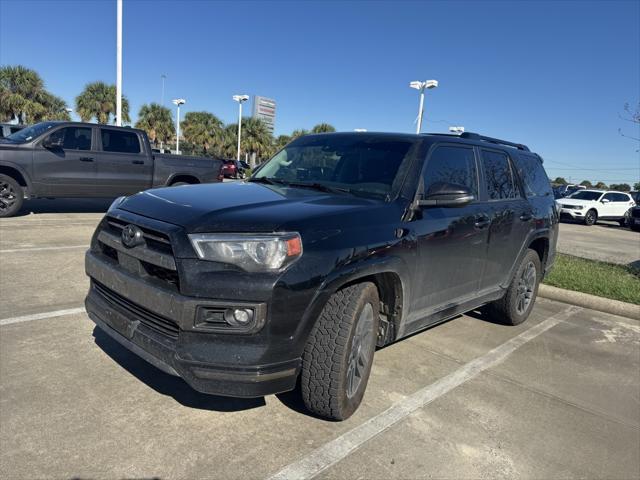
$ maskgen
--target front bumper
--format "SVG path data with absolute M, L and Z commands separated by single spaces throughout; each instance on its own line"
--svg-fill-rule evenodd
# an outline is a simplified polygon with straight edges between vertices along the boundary
M 574 209 L 560 208 L 560 219 L 576 220 L 580 220 L 584 219 L 584 217 L 586 210 L 578 210 Z
M 91 278 L 91 286 L 85 301 L 86 309 L 90 318 L 103 330 L 122 345 L 164 372 L 182 377 L 193 389 L 204 393 L 237 397 L 257 397 L 292 390 L 295 385 L 300 366 L 300 358 L 292 358 L 283 353 L 287 350 L 270 341 L 269 336 L 217 333 L 197 331 L 193 326 L 195 311 L 199 306 L 220 305 L 221 301 L 185 296 L 152 284 L 126 272 L 102 258 L 99 254 L 88 251 L 85 263 L 87 273 Z M 247 303 L 258 308 L 262 305 Z

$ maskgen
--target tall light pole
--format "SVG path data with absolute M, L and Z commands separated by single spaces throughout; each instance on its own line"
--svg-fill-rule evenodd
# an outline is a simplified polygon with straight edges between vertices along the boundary
M 179 99 L 174 99 L 172 100 L 173 104 L 177 106 L 176 129 L 176 154 L 180 154 L 179 146 L 180 126 L 180 106 L 186 103 L 186 100 L 181 98 L 177 98 Z
M 242 104 L 249 99 L 249 95 L 235 95 L 232 97 L 234 101 L 238 102 L 239 106 L 238 128 L 237 143 L 237 161 L 240 161 L 241 132 L 242 112 Z
M 164 102 L 165 86 L 165 82 L 166 76 L 167 75 L 163 74 L 161 76 L 162 87 L 161 92 L 161 105 L 164 106 Z
M 420 91 L 420 100 L 416 133 L 419 134 L 421 130 L 422 119 L 423 117 L 424 95 L 424 89 L 430 89 L 435 88 L 439 85 L 437 80 L 428 80 L 426 81 L 414 81 L 410 82 L 409 86 Z
M 122 7 L 123 9 L 122 0 L 117 0 L 117 67 L 116 90 L 116 125 L 121 127 L 122 123 L 121 119 L 122 115 Z

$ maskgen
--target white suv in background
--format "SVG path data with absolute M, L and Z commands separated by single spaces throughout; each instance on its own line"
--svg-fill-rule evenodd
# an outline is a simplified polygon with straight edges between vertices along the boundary
M 625 223 L 625 216 L 630 209 L 636 204 L 633 199 L 628 193 L 613 191 L 592 190 L 588 189 L 578 191 L 568 197 L 556 200 L 557 203 L 561 210 L 561 219 L 581 220 L 585 225 L 593 225 L 599 220 L 614 220 L 619 222 L 623 227 Z

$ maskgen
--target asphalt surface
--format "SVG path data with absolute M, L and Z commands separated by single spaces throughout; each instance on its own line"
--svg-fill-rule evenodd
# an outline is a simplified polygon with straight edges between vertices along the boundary
M 190 389 L 183 381 L 160 372 L 126 350 L 97 329 L 80 309 L 88 283 L 83 272 L 83 254 L 103 205 L 61 201 L 32 209 L 38 213 L 0 221 L 0 478 L 190 478 L 382 478 L 640 478 L 640 322 L 540 299 L 526 324 L 512 328 L 488 322 L 476 313 L 459 317 L 377 351 L 371 379 L 361 408 L 347 422 L 329 422 L 309 416 L 295 393 L 250 400 L 205 396 Z
M 577 223 L 561 222 L 560 227 L 560 235 L 558 245 L 558 251 L 568 254 L 590 259 L 626 265 L 632 265 L 640 268 L 640 233 L 626 228 L 621 228 L 617 222 L 602 222 L 590 227 Z

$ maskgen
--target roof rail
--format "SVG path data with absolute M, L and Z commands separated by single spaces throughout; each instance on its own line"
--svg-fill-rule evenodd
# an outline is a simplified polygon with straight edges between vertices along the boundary
M 464 138 L 472 140 L 477 140 L 484 141 L 490 143 L 508 146 L 516 148 L 523 151 L 530 151 L 530 149 L 525 145 L 494 138 L 480 135 L 476 133 L 468 132 L 464 132 L 458 136 L 461 138 Z

